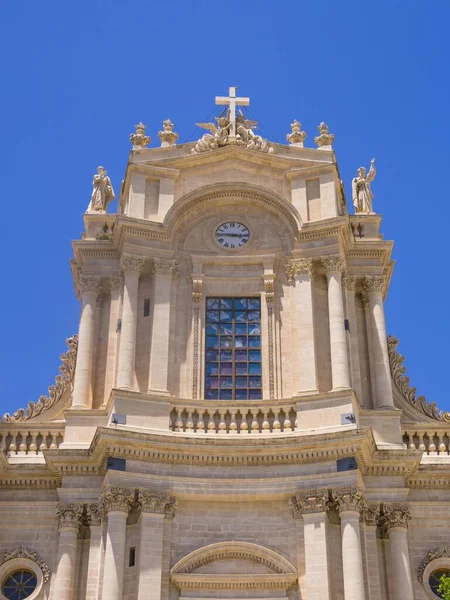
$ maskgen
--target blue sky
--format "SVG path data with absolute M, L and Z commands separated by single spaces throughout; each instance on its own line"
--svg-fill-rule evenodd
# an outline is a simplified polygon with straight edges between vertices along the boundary
M 450 216 L 450 193 L 447 179 L 450 141 L 448 27 L 450 4 L 444 0 L 379 1 L 325 0 L 254 1 L 180 0 L 81 0 L 77 2 L 5 0 L 0 7 L 1 134 L 0 145 L 2 206 L 0 239 L 3 271 L 0 298 L 0 412 L 12 411 L 45 394 L 57 372 L 66 337 L 77 331 L 79 312 L 70 274 L 71 240 L 79 238 L 83 229 L 82 216 L 90 197 L 92 176 L 98 164 L 105 165 L 118 192 L 130 147 L 128 136 L 137 122 L 144 121 L 155 146 L 163 118 L 171 117 L 183 142 L 193 138 L 194 123 L 205 119 L 214 108 L 214 95 L 226 93 L 229 85 L 238 85 L 240 94 L 252 97 L 250 111 L 261 121 L 261 134 L 282 142 L 293 118 L 300 120 L 308 134 L 306 144 L 312 147 L 317 125 L 324 120 L 336 135 L 335 148 L 348 195 L 355 170 L 376 156 L 378 173 L 373 186 L 376 210 L 382 213 L 384 238 L 395 240 L 396 267 L 386 306 L 388 331 L 399 337 L 412 383 L 431 400 L 450 411 L 450 397 L 445 386 L 449 352 L 447 228 Z

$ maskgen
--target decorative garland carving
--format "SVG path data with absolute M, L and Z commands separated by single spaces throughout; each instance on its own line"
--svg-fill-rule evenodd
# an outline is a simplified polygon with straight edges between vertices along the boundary
M 78 336 L 75 335 L 65 340 L 69 350 L 60 356 L 62 363 L 59 368 L 60 374 L 56 376 L 54 385 L 49 387 L 49 396 L 41 395 L 37 403 L 29 402 L 27 409 L 19 409 L 11 415 L 9 413 L 5 413 L 2 420 L 4 422 L 22 422 L 33 418 L 48 410 L 61 399 L 67 389 L 71 389 L 72 384 L 75 371 L 78 342 Z
M 292 516 L 296 519 L 301 518 L 303 514 L 311 514 L 325 512 L 328 510 L 330 504 L 329 499 L 329 494 L 327 489 L 319 489 L 315 490 L 303 491 L 297 493 L 289 502 L 289 506 Z
M 43 580 L 46 584 L 50 579 L 50 571 L 48 565 L 42 559 L 38 553 L 34 550 L 23 545 L 21 545 L 11 550 L 5 551 L 3 555 L 0 559 L 0 566 L 7 562 L 11 560 L 23 558 L 28 559 L 36 563 L 39 567 L 42 572 L 43 576 Z
M 79 529 L 82 523 L 83 508 L 82 504 L 76 503 L 69 503 L 67 504 L 59 504 L 57 508 L 56 515 L 58 522 L 59 529 L 70 528 L 74 528 Z
M 364 511 L 365 505 L 365 501 L 362 492 L 359 488 L 352 486 L 345 486 L 347 487 L 337 488 L 332 490 L 332 497 L 336 505 L 339 514 L 343 512 L 349 511 L 361 513 Z
M 450 423 L 450 412 L 441 411 L 435 402 L 428 402 L 424 396 L 416 396 L 416 388 L 410 387 L 410 378 L 404 375 L 406 369 L 402 362 L 406 359 L 395 350 L 399 344 L 399 340 L 392 336 L 387 336 L 389 359 L 392 379 L 398 391 L 405 400 L 416 409 L 429 418 L 448 423 Z
M 163 514 L 166 518 L 171 519 L 175 516 L 175 511 L 177 506 L 177 502 L 176 498 L 165 492 L 154 490 L 139 490 L 139 500 L 142 512 L 158 514 Z
M 450 559 L 450 544 L 442 544 L 433 550 L 429 551 L 425 558 L 420 564 L 417 570 L 417 577 L 419 582 L 423 584 L 423 578 L 424 572 L 429 563 L 435 560 L 443 557 Z

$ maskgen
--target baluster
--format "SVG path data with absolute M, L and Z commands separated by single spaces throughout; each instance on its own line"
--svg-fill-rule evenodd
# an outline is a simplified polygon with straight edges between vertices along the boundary
M 191 411 L 187 413 L 186 428 L 186 432 L 192 433 L 194 429 L 194 425 Z
M 197 423 L 197 430 L 201 432 L 203 432 L 205 431 L 204 414 L 205 413 L 200 414 L 199 412 L 199 415 Z
M 277 413 L 274 413 L 273 432 L 278 433 L 281 431 L 280 414 L 279 410 Z
M 215 422 L 213 416 L 213 414 L 210 414 L 207 426 L 207 431 L 211 433 L 215 433 L 216 427 Z
M 414 450 L 416 450 L 416 444 L 414 440 L 414 432 L 408 432 L 409 442 L 409 449 Z
M 8 452 L 11 453 L 16 454 L 17 446 L 17 438 L 15 434 L 14 433 L 10 433 L 11 437 L 11 440 L 8 448 Z
M 424 442 L 424 433 L 418 433 L 419 442 L 419 446 L 418 449 L 422 451 L 426 451 L 426 446 Z
M 175 427 L 177 432 L 182 432 L 183 430 L 183 424 L 182 415 L 182 411 L 176 409 L 176 418 Z
M 225 434 L 227 433 L 226 416 L 226 411 L 224 408 L 224 411 L 219 413 L 219 418 L 218 433 L 221 434 Z
M 241 415 L 242 417 L 240 428 L 241 432 L 248 432 L 248 428 L 247 417 L 248 415 L 242 413 Z
M 50 449 L 57 449 L 57 436 L 58 434 L 53 433 L 52 435 L 51 433 L 51 438 Z
M 435 432 L 431 432 L 433 433 L 428 433 L 429 440 L 429 444 L 428 449 L 430 454 L 431 453 L 435 454 L 436 452 L 436 446 L 434 442 L 434 438 Z
M 41 452 L 46 449 L 47 449 L 47 442 L 45 434 L 42 433 L 41 436 L 41 440 L 40 444 L 39 449 Z
M 265 414 L 263 414 L 262 427 L 261 425 L 262 431 L 262 433 L 266 433 L 270 432 L 269 413 Z
M 447 453 L 447 449 L 444 438 L 445 434 L 446 433 L 439 433 L 439 454 L 443 454 Z
M 288 432 L 288 433 L 292 431 L 292 424 L 290 419 L 288 410 L 286 411 L 285 412 L 284 431 L 284 432 Z
M 32 435 L 29 448 L 29 453 L 32 454 L 36 454 L 37 452 L 37 445 L 36 441 L 38 433 L 33 433 L 32 432 L 31 437 Z
M 20 437 L 19 454 L 27 454 L 27 435 L 25 434 L 21 434 L 20 432 Z
M 257 419 L 257 415 L 253 415 L 252 418 L 251 427 L 251 431 L 254 433 L 259 433 L 259 424 Z
M 229 427 L 230 433 L 236 433 L 237 431 L 237 426 L 236 413 L 233 411 L 230 416 L 230 423 Z

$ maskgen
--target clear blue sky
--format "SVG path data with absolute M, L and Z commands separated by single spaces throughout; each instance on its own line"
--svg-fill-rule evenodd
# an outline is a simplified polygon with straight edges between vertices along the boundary
M 450 141 L 449 110 L 449 34 L 450 4 L 445 0 L 426 0 L 365 2 L 361 0 L 220 1 L 214 0 L 81 0 L 77 2 L 5 0 L 0 7 L 1 95 L 1 251 L 2 261 L 0 361 L 0 412 L 13 411 L 44 394 L 57 372 L 66 337 L 77 331 L 79 311 L 70 275 L 71 240 L 79 238 L 83 229 L 82 216 L 90 197 L 92 176 L 98 164 L 106 166 L 118 192 L 130 147 L 128 137 L 136 122 L 146 122 L 154 146 L 163 118 L 171 117 L 183 142 L 193 135 L 194 123 L 205 119 L 214 107 L 214 95 L 225 94 L 229 85 L 239 85 L 239 94 L 251 96 L 251 111 L 262 123 L 262 134 L 282 142 L 293 118 L 299 119 L 308 133 L 307 144 L 312 146 L 318 123 L 324 119 L 336 135 L 335 147 L 348 198 L 354 170 L 376 156 L 378 173 L 374 183 L 375 209 L 384 215 L 382 227 L 386 239 L 395 239 L 395 272 L 386 306 L 389 332 L 399 337 L 412 383 L 431 400 L 450 411 L 450 397 L 447 392 L 449 327 L 447 228 L 450 216 L 450 193 L 447 179 Z

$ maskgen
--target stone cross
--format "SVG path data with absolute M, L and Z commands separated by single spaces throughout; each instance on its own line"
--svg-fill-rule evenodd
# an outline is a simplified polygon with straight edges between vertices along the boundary
M 229 87 L 229 96 L 227 97 L 220 96 L 215 98 L 216 105 L 229 105 L 229 117 L 230 126 L 229 137 L 235 138 L 236 134 L 236 106 L 248 106 L 250 103 L 250 99 L 246 97 L 236 97 L 236 93 L 237 87 Z

